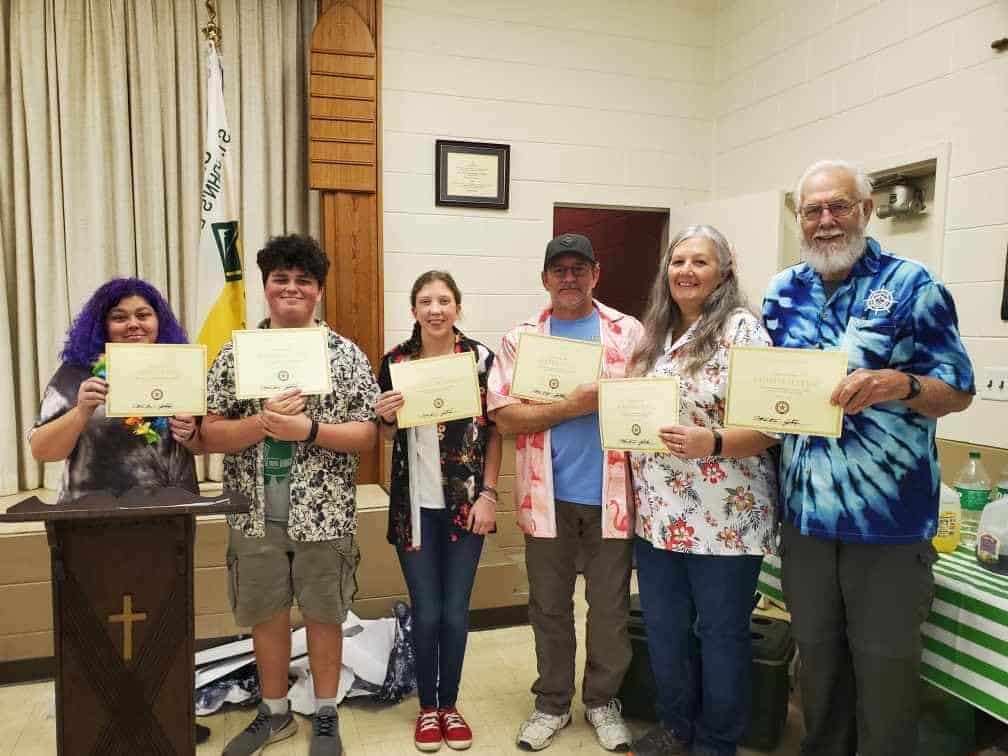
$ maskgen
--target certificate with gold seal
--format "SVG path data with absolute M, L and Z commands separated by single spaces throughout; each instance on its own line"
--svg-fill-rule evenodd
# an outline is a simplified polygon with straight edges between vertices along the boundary
M 519 337 L 510 395 L 540 402 L 552 402 L 562 400 L 578 385 L 597 382 L 600 373 L 603 350 L 602 343 L 550 336 L 529 332 L 522 332 Z
M 644 377 L 625 379 L 604 379 L 599 381 L 599 422 L 602 447 L 608 450 L 627 451 L 668 452 L 659 435 L 659 429 L 664 426 L 678 424 L 680 415 L 679 392 L 679 379 L 675 377 Z
M 838 384 L 847 374 L 847 355 L 846 351 L 768 347 L 735 347 L 729 351 L 728 387 L 725 414 L 725 426 L 774 432 L 839 438 L 842 428 L 842 408 L 830 404 L 830 397 Z
M 287 389 L 296 387 L 305 395 L 323 395 L 333 392 L 327 338 L 325 328 L 293 328 L 236 330 L 232 332 L 234 350 L 236 397 L 240 399 L 269 398 Z
M 478 382 L 475 356 L 473 352 L 463 352 L 457 354 L 391 363 L 389 367 L 393 388 L 403 394 L 404 403 L 397 413 L 397 423 L 400 428 L 428 425 L 458 419 L 475 417 L 483 414 Z
M 108 387 L 105 410 L 108 417 L 140 417 L 206 414 L 206 346 L 201 344 L 167 344 L 111 343 L 105 345 L 106 376 Z

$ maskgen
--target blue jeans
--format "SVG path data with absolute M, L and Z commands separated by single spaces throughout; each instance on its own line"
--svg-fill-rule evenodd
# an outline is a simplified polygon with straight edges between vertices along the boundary
M 455 542 L 449 540 L 449 520 L 447 510 L 425 509 L 421 510 L 421 547 L 419 551 L 408 551 L 398 546 L 397 551 L 410 596 L 412 607 L 412 640 L 416 658 L 418 693 L 421 707 L 451 707 L 456 703 L 467 641 L 470 597 L 485 537 L 468 533 Z
M 645 623 L 651 664 L 657 687 L 663 724 L 679 738 L 719 754 L 734 754 L 747 725 L 751 679 L 751 643 L 749 622 L 762 556 L 718 556 L 685 554 L 655 548 L 648 542 L 636 537 L 635 548 L 641 604 Z M 692 634 L 699 640 L 699 655 Z

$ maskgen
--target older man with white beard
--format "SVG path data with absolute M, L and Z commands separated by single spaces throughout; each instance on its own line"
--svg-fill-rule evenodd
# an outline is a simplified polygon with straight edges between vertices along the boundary
M 805 756 L 895 756 L 916 753 L 921 649 L 920 625 L 929 612 L 934 587 L 931 566 L 937 558 L 930 541 L 936 530 L 939 480 L 935 439 L 936 417 L 966 409 L 975 393 L 973 369 L 959 336 L 954 302 L 945 288 L 920 264 L 891 254 L 864 233 L 873 207 L 870 181 L 850 163 L 821 160 L 807 169 L 798 183 L 795 196 L 804 262 L 779 273 L 772 281 L 762 307 L 766 326 L 776 347 L 846 350 L 851 371 L 836 387 L 830 400 L 845 412 L 841 438 L 784 435 L 780 476 L 782 515 L 782 582 L 801 659 L 800 683 L 806 730 L 801 752 Z

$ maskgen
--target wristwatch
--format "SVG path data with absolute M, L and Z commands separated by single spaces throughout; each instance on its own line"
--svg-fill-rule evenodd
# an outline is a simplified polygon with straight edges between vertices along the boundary
M 921 383 L 915 375 L 907 373 L 910 385 L 910 389 L 907 395 L 902 398 L 903 401 L 908 401 L 914 399 L 921 393 L 922 389 Z
M 303 443 L 312 443 L 316 441 L 317 435 L 319 431 L 319 424 L 317 420 L 313 419 L 312 418 L 310 430 L 308 436 L 304 439 Z
M 714 445 L 710 456 L 720 456 L 723 444 L 723 438 L 721 433 L 717 429 L 711 428 L 714 439 Z

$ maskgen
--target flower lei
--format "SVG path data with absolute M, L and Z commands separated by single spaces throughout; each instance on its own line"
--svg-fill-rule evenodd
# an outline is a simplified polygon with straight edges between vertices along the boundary
M 149 444 L 156 444 L 160 441 L 161 437 L 169 428 L 168 418 L 164 416 L 151 417 L 149 418 L 133 416 L 124 419 L 124 424 L 132 429 L 132 434 L 141 437 Z M 96 377 L 106 379 L 106 360 L 105 355 L 101 354 L 92 366 L 91 374 Z

